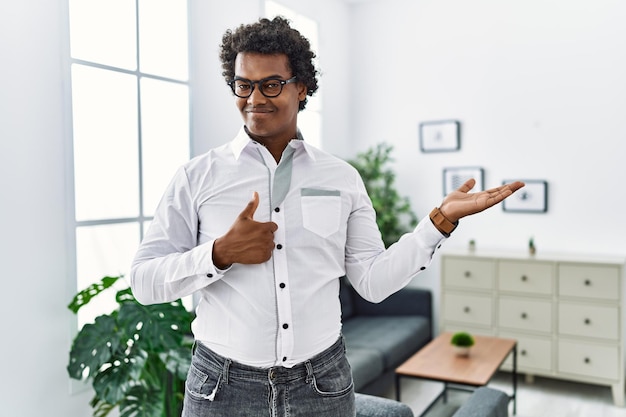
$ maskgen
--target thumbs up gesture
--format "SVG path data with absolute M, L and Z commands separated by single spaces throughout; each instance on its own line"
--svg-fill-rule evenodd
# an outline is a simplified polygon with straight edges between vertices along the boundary
M 213 261 L 215 266 L 221 269 L 225 269 L 234 263 L 249 264 L 257 264 L 265 262 L 270 259 L 273 250 L 275 246 L 274 241 L 274 233 L 278 227 L 274 222 L 258 222 L 253 219 L 256 210 L 259 204 L 259 195 L 254 191 L 253 198 L 239 215 L 227 233 L 214 242 L 213 251 Z

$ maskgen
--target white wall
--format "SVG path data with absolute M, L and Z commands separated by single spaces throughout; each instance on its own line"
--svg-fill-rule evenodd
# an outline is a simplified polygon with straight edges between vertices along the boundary
M 408 195 L 421 219 L 442 199 L 442 171 L 445 166 L 484 166 L 486 187 L 498 186 L 503 179 L 540 179 L 549 181 L 549 211 L 545 214 L 511 214 L 496 208 L 465 220 L 446 245 L 465 247 L 469 239 L 476 239 L 478 247 L 526 250 L 528 239 L 533 235 L 539 251 L 557 251 L 618 254 L 626 257 L 626 217 L 622 214 L 626 199 L 623 183 L 626 148 L 626 79 L 626 2 L 578 0 L 506 2 L 491 0 L 373 0 L 353 6 L 351 62 L 353 71 L 352 118 L 356 148 L 362 149 L 383 140 L 394 145 L 399 186 L 403 194 Z M 419 151 L 418 122 L 453 118 L 462 122 L 461 151 L 452 153 L 423 154 Z M 413 282 L 433 288 L 438 296 L 439 265 L 436 261 L 424 276 Z M 412 93 L 403 91 L 411 84 Z
M 70 328 L 72 315 L 66 307 L 70 299 L 66 236 L 66 169 L 65 152 L 63 66 L 61 54 L 64 21 L 62 0 L 41 0 L 25 2 L 0 2 L 0 54 L 2 61 L 0 68 L 0 188 L 2 192 L 0 208 L 0 246 L 3 296 L 0 308 L 3 335 L 0 350 L 2 361 L 2 380 L 0 392 L 1 415 L 31 417 L 45 415 L 64 417 L 91 415 L 88 392 L 74 396 L 69 396 L 69 379 L 65 370 L 70 346 Z

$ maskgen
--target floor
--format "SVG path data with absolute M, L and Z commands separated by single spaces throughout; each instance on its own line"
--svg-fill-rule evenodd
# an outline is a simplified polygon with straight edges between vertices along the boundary
M 610 388 L 601 386 L 577 383 L 547 378 L 536 377 L 532 383 L 525 382 L 525 377 L 521 376 L 518 380 L 517 400 L 517 417 L 626 417 L 626 408 L 614 406 Z M 441 390 L 442 385 L 438 383 L 404 378 L 402 382 L 402 401 L 412 408 L 417 417 L 424 409 Z M 496 375 L 489 386 L 500 389 L 508 393 L 512 390 L 511 374 L 503 372 Z M 436 417 L 452 415 L 453 410 L 436 413 Z M 386 396 L 390 398 L 396 398 L 393 389 Z

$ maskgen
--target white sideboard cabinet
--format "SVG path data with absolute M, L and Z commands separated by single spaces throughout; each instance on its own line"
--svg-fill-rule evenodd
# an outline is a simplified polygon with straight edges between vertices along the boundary
M 441 273 L 441 300 L 440 327 L 442 331 L 466 331 L 476 334 L 493 335 L 516 339 L 518 343 L 518 370 L 531 377 L 535 375 L 610 386 L 615 404 L 624 407 L 625 373 L 625 269 L 626 257 L 598 257 L 581 254 L 528 254 L 511 252 L 447 251 L 442 254 Z M 505 363 L 503 369 L 510 368 L 510 363 Z

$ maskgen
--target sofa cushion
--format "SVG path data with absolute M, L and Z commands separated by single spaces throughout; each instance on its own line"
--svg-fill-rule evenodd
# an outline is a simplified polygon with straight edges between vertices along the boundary
M 507 394 L 499 390 L 486 387 L 480 387 L 474 391 L 467 401 L 460 407 L 453 417 L 508 417 L 508 408 L 509 398 Z
M 372 349 L 362 348 L 346 347 L 346 357 L 351 367 L 355 390 L 357 391 L 377 378 L 384 372 L 383 364 L 383 360 L 380 352 Z
M 430 324 L 427 318 L 416 316 L 356 316 L 343 323 L 343 333 L 348 349 L 370 349 L 379 352 L 382 357 L 384 369 L 389 369 L 397 366 L 417 351 L 430 339 Z

